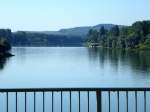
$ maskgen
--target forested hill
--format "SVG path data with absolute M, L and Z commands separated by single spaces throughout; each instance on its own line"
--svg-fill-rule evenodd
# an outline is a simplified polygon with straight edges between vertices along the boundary
M 11 32 L 11 30 L 9 29 L 0 29 L 0 37 L 4 37 L 5 38 L 10 42 L 12 46 L 82 46 L 85 41 L 86 36 L 88 32 L 91 29 L 96 30 L 98 31 L 103 25 L 104 27 L 104 28 L 108 30 L 112 28 L 115 25 L 111 24 L 101 24 L 94 26 L 78 27 L 67 29 L 62 29 L 58 31 L 23 31 Z
M 112 28 L 112 27 L 116 25 L 113 24 L 97 24 L 99 25 L 91 26 L 77 27 L 71 28 L 61 29 L 58 31 L 49 31 L 35 32 L 34 33 L 50 34 L 57 35 L 73 36 L 79 36 L 85 38 L 88 33 L 88 32 L 90 29 L 97 30 L 98 31 L 102 26 L 106 29 L 108 30 Z
M 11 42 L 13 45 L 14 46 L 81 46 L 83 42 L 83 39 L 81 37 L 77 36 L 70 36 L 60 35 L 48 34 L 40 33 L 36 33 L 26 32 L 21 31 L 13 33 L 12 32 Z
M 88 34 L 87 37 L 88 38 L 87 40 L 88 46 L 98 46 L 110 48 L 116 48 L 133 49 L 146 49 L 150 50 L 150 21 L 139 21 L 134 23 L 133 22 L 132 26 L 125 26 L 120 28 L 117 25 L 113 27 L 109 30 L 108 30 L 103 27 L 101 27 L 99 31 L 91 29 Z
M 66 29 L 62 29 L 57 32 L 67 35 L 76 35 L 85 37 L 88 33 L 89 30 L 91 29 L 99 31 L 100 28 L 103 27 L 108 30 L 109 30 L 114 26 L 116 25 L 113 24 L 97 24 L 99 25 L 92 26 L 78 27 Z
M 0 29 L 0 37 L 2 37 L 9 41 L 10 42 L 12 46 L 81 46 L 83 42 L 83 39 L 79 36 L 73 36 L 59 35 L 47 34 L 41 33 L 27 32 L 23 31 L 13 32 L 12 33 L 10 29 Z

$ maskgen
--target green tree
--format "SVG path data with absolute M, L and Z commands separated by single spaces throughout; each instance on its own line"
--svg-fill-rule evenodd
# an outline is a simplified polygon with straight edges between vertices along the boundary
M 120 31 L 118 25 L 114 26 L 110 31 L 110 35 L 113 36 L 118 37 L 120 33 Z
M 133 23 L 133 25 L 131 26 L 120 26 L 116 25 L 109 30 L 107 32 L 104 28 L 104 27 L 101 28 L 98 33 L 98 40 L 97 37 L 97 33 L 93 32 L 91 35 L 92 39 L 91 37 L 92 42 L 96 42 L 95 41 L 99 42 L 101 46 L 112 48 L 125 48 L 130 49 L 128 48 L 135 49 L 145 49 L 150 48 L 150 21 L 140 21 Z
M 99 34 L 101 36 L 105 35 L 107 31 L 104 27 L 103 25 L 100 29 Z
M 6 39 L 1 37 L 0 40 L 0 53 L 4 53 L 9 51 L 11 49 L 11 45 L 9 43 Z

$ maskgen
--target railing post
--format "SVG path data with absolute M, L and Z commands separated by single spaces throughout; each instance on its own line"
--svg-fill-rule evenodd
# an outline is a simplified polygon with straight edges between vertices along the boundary
M 88 112 L 90 112 L 90 103 L 89 99 L 90 95 L 89 94 L 89 90 L 87 94 L 88 94 Z
M 8 112 L 8 107 L 9 109 L 8 105 L 9 103 L 8 96 L 8 92 L 6 92 L 6 106 L 7 104 L 6 108 L 6 112 Z
M 97 99 L 96 97 L 97 101 L 97 112 L 102 112 L 102 91 L 101 90 L 97 90 L 96 93 L 96 95 Z

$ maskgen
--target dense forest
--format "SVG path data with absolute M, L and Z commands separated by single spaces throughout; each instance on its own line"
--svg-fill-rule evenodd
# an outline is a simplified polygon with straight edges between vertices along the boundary
M 109 48 L 114 48 L 133 49 L 150 49 L 150 21 L 137 21 L 139 22 L 135 22 L 132 26 L 126 26 L 110 25 L 112 26 L 108 28 L 105 26 L 100 25 L 99 30 L 98 29 L 94 27 L 90 30 L 89 31 L 87 35 L 87 39 L 86 44 L 87 42 L 88 46 L 97 46 Z M 13 32 L 12 33 L 10 29 L 0 29 L 0 38 L 2 37 L 4 38 L 0 40 L 2 41 L 4 40 L 6 41 L 7 39 L 7 43 L 11 43 L 12 46 L 82 46 L 83 43 L 85 38 L 83 40 L 83 37 L 75 35 L 60 35 L 52 34 L 37 32 L 29 32 L 23 31 Z
M 107 30 L 103 27 L 101 27 L 99 31 L 91 29 L 88 33 L 87 38 L 87 42 L 88 46 L 96 46 L 110 48 L 115 48 L 132 49 L 140 49 L 145 50 L 150 49 L 150 21 L 138 21 L 131 25 L 133 26 L 123 26 L 121 27 L 116 25 L 109 30 Z
M 0 58 L 3 57 L 8 56 L 12 56 L 9 52 L 10 48 L 11 50 L 11 45 L 10 44 L 5 38 L 1 37 L 0 38 Z
M 77 36 L 73 36 L 59 35 L 47 34 L 31 32 L 20 31 L 16 32 L 11 32 L 11 30 L 9 29 L 0 29 L 0 37 L 4 37 L 9 43 L 11 43 L 12 46 L 81 46 L 81 45 L 83 41 L 81 37 Z
M 81 39 L 81 38 L 76 36 L 72 36 L 56 35 L 48 34 L 36 33 L 32 33 L 20 31 L 18 32 L 16 32 L 12 34 L 12 37 L 11 42 L 13 45 L 14 46 L 78 46 L 80 45 L 82 40 Z
M 104 28 L 108 30 L 112 28 L 115 25 L 111 24 L 100 24 L 93 26 L 77 27 L 65 29 L 61 29 L 57 31 L 21 31 L 13 32 L 9 29 L 0 29 L 0 37 L 4 37 L 5 38 L 10 42 L 12 46 L 82 46 L 85 41 L 86 36 L 89 30 L 92 29 L 97 30 L 104 26 Z

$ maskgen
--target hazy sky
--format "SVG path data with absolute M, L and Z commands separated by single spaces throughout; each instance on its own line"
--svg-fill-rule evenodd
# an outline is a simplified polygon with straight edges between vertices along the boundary
M 10 28 L 14 31 L 19 30 L 36 30 L 40 31 L 44 30 L 48 31 L 49 30 L 57 30 L 63 28 L 67 28 L 71 27 L 80 26 L 94 25 L 102 23 L 109 23 L 118 24 L 129 25 L 135 21 L 140 20 L 146 20 L 150 19 L 150 0 L 0 0 L 0 28 Z

